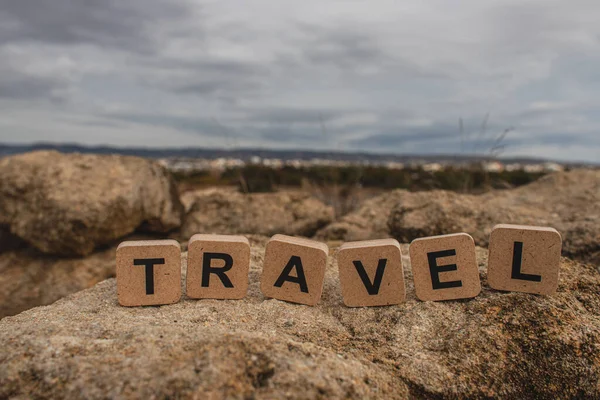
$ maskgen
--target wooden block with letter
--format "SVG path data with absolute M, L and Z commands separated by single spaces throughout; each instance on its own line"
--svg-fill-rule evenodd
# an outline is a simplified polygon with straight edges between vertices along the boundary
M 261 281 L 261 290 L 266 297 L 274 298 L 291 302 L 309 305 L 316 305 L 321 298 L 325 269 L 327 264 L 328 248 L 326 244 L 311 240 L 281 235 L 276 235 L 271 238 L 266 247 L 263 270 Z
M 176 240 L 158 240 L 156 241 L 131 241 L 122 243 L 117 247 L 116 262 L 117 294 L 119 303 L 124 306 L 142 306 L 171 304 L 179 301 L 181 297 L 181 246 Z
M 416 294 L 419 299 L 425 301 L 439 301 L 456 299 L 471 298 L 477 296 L 481 290 L 481 285 L 476 257 L 474 240 L 471 236 L 464 233 L 446 235 L 417 239 L 412 242 L 409 249 L 414 280 Z
M 557 291 L 562 244 L 561 234 L 555 229 L 551 228 L 502 224 L 495 227 L 492 231 L 489 244 L 488 283 L 494 289 L 508 291 L 514 291 L 538 294 L 551 294 Z
M 187 297 L 199 299 L 205 298 L 222 299 L 241 299 L 246 296 L 248 288 L 248 279 L 250 260 L 250 247 L 248 239 L 242 236 L 216 235 L 198 235 L 191 237 L 188 247 L 188 263 L 186 289 L 187 288 Z
M 395 239 L 384 239 L 345 243 L 340 248 L 337 255 L 340 281 L 344 304 L 350 307 L 377 306 L 384 306 L 402 303 L 405 299 L 405 285 L 403 273 L 402 258 L 400 245 Z

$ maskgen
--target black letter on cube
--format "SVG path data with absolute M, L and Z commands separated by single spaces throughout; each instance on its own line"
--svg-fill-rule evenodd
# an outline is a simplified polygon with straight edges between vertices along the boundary
M 514 249 L 513 256 L 512 271 L 511 278 L 514 279 L 530 281 L 535 282 L 542 282 L 542 277 L 538 275 L 526 274 L 521 272 L 522 260 L 523 246 L 523 242 L 514 242 Z
M 139 266 L 145 266 L 145 271 L 146 293 L 148 295 L 154 295 L 154 265 L 165 265 L 165 258 L 157 258 L 155 259 L 134 259 L 134 265 Z
M 387 263 L 387 259 L 380 259 L 377 268 L 373 283 L 371 282 L 361 261 L 352 261 L 369 295 L 378 295 L 379 291 L 382 281 L 384 273 Z
M 209 287 L 210 274 L 216 274 L 220 279 L 223 284 L 225 288 L 232 288 L 234 287 L 230 279 L 226 274 L 233 266 L 233 259 L 231 255 L 223 253 L 205 253 L 203 257 L 202 282 L 201 287 Z M 211 264 L 213 259 L 223 260 L 225 263 L 223 267 L 212 267 Z
M 282 287 L 286 281 L 299 284 L 302 293 L 309 293 L 308 288 L 303 268 L 302 262 L 300 257 L 296 256 L 292 256 L 286 266 L 277 280 L 274 285 L 276 287 Z M 297 277 L 291 276 L 290 275 L 291 272 L 295 267 L 297 271 Z
M 453 264 L 442 266 L 437 266 L 437 259 L 452 256 L 456 256 L 456 249 L 442 251 L 429 253 L 427 254 L 431 277 L 432 279 L 432 285 L 434 290 L 451 288 L 462 287 L 462 281 L 440 282 L 439 273 L 446 272 L 457 271 L 457 265 Z

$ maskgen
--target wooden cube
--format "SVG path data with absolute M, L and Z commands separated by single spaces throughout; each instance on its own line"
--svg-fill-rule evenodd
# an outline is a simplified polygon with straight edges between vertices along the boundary
M 318 303 L 321 297 L 328 254 L 328 248 L 326 244 L 310 240 L 282 235 L 274 235 L 267 244 L 261 281 L 261 290 L 266 297 L 314 306 Z
M 383 306 L 403 303 L 405 299 L 405 287 L 400 244 L 395 239 L 384 239 L 344 243 L 339 249 L 337 258 L 341 288 L 345 306 L 353 307 L 376 306 Z
M 159 240 L 157 241 L 130 241 L 121 243 L 117 248 L 116 259 L 117 294 L 119 303 L 124 306 L 143 306 L 173 304 L 179 301 L 181 297 L 181 246 L 176 240 Z
M 419 299 L 425 301 L 439 301 L 456 299 L 471 298 L 477 296 L 481 290 L 481 285 L 476 257 L 474 240 L 471 236 L 464 233 L 446 235 L 417 239 L 412 242 L 409 249 L 414 280 L 416 294 Z
M 502 224 L 495 227 L 491 233 L 489 245 L 488 280 L 489 286 L 498 290 L 522 292 L 547 295 L 557 292 L 562 245 L 562 239 L 560 234 L 556 229 L 544 227 L 538 227 Z
M 188 297 L 198 299 L 208 298 L 217 299 L 241 299 L 246 296 L 248 288 L 248 278 L 250 262 L 250 247 L 248 239 L 242 236 L 210 235 L 203 235 L 197 234 L 190 239 L 188 247 L 188 262 L 186 287 Z

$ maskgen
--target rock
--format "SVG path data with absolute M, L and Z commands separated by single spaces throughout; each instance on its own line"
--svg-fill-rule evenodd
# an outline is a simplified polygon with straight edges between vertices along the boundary
M 4 226 L 0 226 L 0 254 L 5 251 L 14 250 L 21 248 L 27 247 L 27 243 L 22 240 L 11 233 L 9 228 Z
M 7 252 L 0 254 L 0 318 L 13 315 L 33 307 L 50 304 L 65 296 L 90 287 L 101 281 L 113 276 L 115 272 L 115 255 L 116 247 L 101 251 L 84 258 L 77 258 L 61 259 L 54 256 L 41 254 L 33 249 L 25 249 Z
M 565 255 L 600 265 L 600 170 L 578 170 L 570 172 L 552 174 L 526 186 L 511 190 L 494 191 L 481 195 L 470 195 L 444 191 L 411 192 L 404 190 L 396 190 L 366 201 L 358 210 L 323 228 L 315 235 L 320 240 L 344 240 L 349 241 L 386 238 L 392 236 L 402 242 L 410 242 L 417 238 L 459 232 L 466 232 L 472 235 L 478 245 L 487 246 L 490 232 L 495 224 L 508 223 L 551 226 L 559 230 L 563 236 Z
M 309 194 L 300 192 L 288 192 L 243 194 L 231 191 L 198 191 L 187 215 L 182 230 L 182 236 L 186 239 L 197 233 L 238 234 L 257 234 L 270 236 L 278 233 L 283 234 L 309 237 L 314 235 L 316 231 L 332 221 L 334 217 L 334 210 Z M 190 202 L 189 193 L 186 197 L 186 203 Z
M 390 211 L 398 202 L 401 197 L 405 192 L 404 190 L 395 190 L 378 196 L 365 201 L 358 209 L 344 216 L 336 222 L 326 226 L 317 232 L 315 238 L 323 240 L 339 240 L 352 241 L 387 238 L 389 234 L 387 223 Z
M 472 235 L 478 245 L 487 246 L 490 232 L 494 225 L 501 223 L 546 226 L 554 227 L 560 231 L 564 240 L 564 254 L 574 258 L 600 263 L 600 170 L 577 170 L 571 172 L 554 174 L 544 177 L 529 185 L 512 190 L 490 192 L 479 196 L 458 194 L 450 192 L 438 191 L 414 193 L 400 192 L 396 198 L 397 203 L 389 215 L 388 225 L 391 235 L 401 241 L 408 242 L 416 238 L 458 232 L 466 232 Z
M 183 212 L 174 181 L 165 169 L 156 163 L 135 157 L 88 155 L 75 154 L 67 155 L 52 151 L 45 151 L 18 155 L 0 160 L 0 225 L 8 227 L 11 234 L 25 241 L 44 253 L 66 256 L 78 256 L 90 254 L 95 248 L 112 242 L 137 230 L 165 233 L 180 226 Z
M 211 187 L 186 191 L 181 194 L 180 198 L 185 210 L 186 214 L 188 213 L 199 199 L 209 198 L 220 193 L 229 196 L 234 196 L 239 194 L 238 188 L 230 186 L 218 186 L 214 187 Z
M 486 280 L 486 251 L 477 248 L 483 292 L 476 299 L 433 303 L 416 301 L 409 262 L 405 256 L 408 300 L 399 306 L 351 309 L 342 304 L 334 256 L 326 272 L 323 300 L 314 308 L 263 298 L 259 290 L 259 281 L 266 238 L 250 238 L 253 246 L 249 294 L 243 301 L 187 300 L 166 307 L 124 308 L 117 306 L 115 281 L 111 279 L 45 307 L 36 308 L 0 321 L 0 398 L 187 398 L 210 399 L 283 398 L 302 399 L 375 398 L 396 399 L 419 398 L 600 398 L 600 276 L 593 267 L 563 259 L 559 292 L 549 297 L 489 290 Z

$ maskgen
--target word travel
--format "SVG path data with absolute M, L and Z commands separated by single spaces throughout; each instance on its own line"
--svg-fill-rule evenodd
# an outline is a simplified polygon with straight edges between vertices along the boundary
M 552 228 L 512 225 L 498 225 L 492 230 L 489 242 L 488 281 L 492 289 L 549 295 L 557 291 L 562 241 L 560 234 Z M 416 296 L 423 301 L 443 301 L 476 297 L 482 291 L 473 237 L 464 233 L 415 239 L 409 247 Z M 405 302 L 406 292 L 401 247 L 394 238 L 345 243 L 338 249 L 337 258 L 341 290 L 345 305 L 351 307 L 388 306 Z M 179 242 L 172 240 L 123 242 L 117 249 L 116 268 L 118 301 L 123 306 L 165 305 L 178 302 L 182 296 L 181 283 L 181 248 Z M 328 245 L 312 240 L 275 234 L 269 241 L 266 248 L 260 286 L 265 297 L 313 306 L 320 301 L 329 253 Z M 243 299 L 246 295 L 249 283 L 250 247 L 248 239 L 242 236 L 209 235 L 199 234 L 192 237 L 189 243 L 186 294 L 191 299 Z

